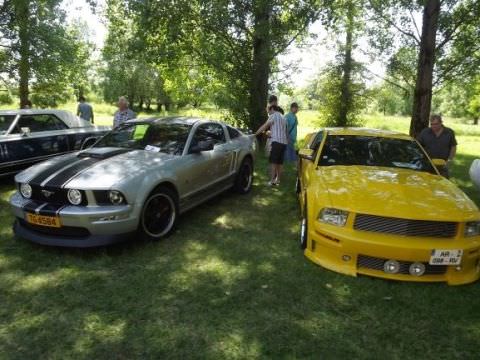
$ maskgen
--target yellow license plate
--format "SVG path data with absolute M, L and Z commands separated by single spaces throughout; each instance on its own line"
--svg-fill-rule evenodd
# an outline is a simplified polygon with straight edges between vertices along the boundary
M 42 226 L 50 227 L 54 227 L 58 228 L 61 227 L 60 220 L 58 217 L 54 216 L 46 216 L 27 213 L 26 216 L 26 221 L 29 223 Z

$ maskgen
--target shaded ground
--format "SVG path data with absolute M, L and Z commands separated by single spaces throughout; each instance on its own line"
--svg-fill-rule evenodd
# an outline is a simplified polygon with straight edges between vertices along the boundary
M 59 358 L 286 358 L 385 358 L 475 358 L 480 344 L 480 285 L 453 287 L 441 284 L 417 284 L 393 282 L 364 277 L 354 278 L 332 273 L 307 261 L 298 250 L 298 210 L 293 190 L 294 178 L 292 170 L 279 189 L 267 189 L 263 161 L 258 167 L 254 191 L 246 196 L 225 193 L 183 216 L 175 233 L 166 240 L 154 243 L 136 242 L 86 251 L 47 248 L 13 239 L 10 229 L 12 219 L 8 212 L 6 199 L 13 186 L 7 180 L 1 185 L 0 280 L 0 359 Z M 473 189 L 465 188 L 474 195 Z

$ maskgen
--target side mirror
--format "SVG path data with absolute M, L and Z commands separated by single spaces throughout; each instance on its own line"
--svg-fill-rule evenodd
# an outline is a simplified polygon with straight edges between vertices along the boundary
M 446 162 L 444 159 L 432 159 L 432 163 L 437 167 L 445 167 L 447 163 Z
M 29 127 L 21 127 L 21 132 L 22 136 L 29 136 L 31 131 Z
M 313 161 L 314 150 L 312 149 L 304 148 L 299 150 L 299 157 L 303 159 L 310 160 L 308 161 Z
M 190 153 L 193 154 L 198 154 L 204 151 L 210 151 L 214 149 L 214 145 L 213 141 L 199 141 L 198 144 L 194 145 L 190 147 Z

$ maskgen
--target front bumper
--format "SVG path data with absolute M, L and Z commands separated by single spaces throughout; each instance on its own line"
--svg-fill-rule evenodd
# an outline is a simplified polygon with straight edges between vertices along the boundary
M 353 276 L 360 274 L 395 280 L 426 282 L 446 282 L 450 285 L 457 285 L 470 283 L 480 279 L 480 237 L 465 239 L 447 239 L 408 237 L 362 231 L 357 231 L 351 228 L 341 228 L 316 222 L 313 226 L 309 226 L 307 246 L 304 254 L 312 261 L 324 267 L 333 271 Z M 415 262 L 422 262 L 431 270 L 420 276 L 414 276 L 407 273 L 390 274 L 385 272 L 378 266 L 371 266 L 390 259 L 396 260 L 404 264 Z M 446 266 L 442 269 L 428 265 L 432 249 L 463 249 L 463 255 L 461 266 Z
M 24 199 L 18 192 L 11 196 L 10 203 L 13 213 L 17 219 L 14 225 L 14 233 L 19 237 L 37 243 L 45 245 L 72 247 L 90 247 L 106 245 L 127 240 L 132 237 L 137 229 L 138 223 L 138 209 L 130 205 L 114 206 L 66 206 L 58 210 L 56 214 L 60 220 L 61 228 L 52 228 L 27 224 L 25 220 L 27 211 L 25 208 L 29 201 Z M 41 207 L 39 211 L 41 215 Z

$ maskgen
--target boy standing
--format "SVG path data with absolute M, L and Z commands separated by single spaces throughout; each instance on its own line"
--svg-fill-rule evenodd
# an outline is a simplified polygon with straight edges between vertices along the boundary
M 290 107 L 290 112 L 284 117 L 287 123 L 287 127 L 288 143 L 285 156 L 285 160 L 288 161 L 293 162 L 297 161 L 296 148 L 297 132 L 298 120 L 296 115 L 299 109 L 298 103 L 293 102 Z
M 271 166 L 271 178 L 269 182 L 269 186 L 276 186 L 280 184 L 280 179 L 283 168 L 283 164 L 286 146 L 288 144 L 286 120 L 278 110 L 280 109 L 275 105 L 269 105 L 268 110 L 269 118 L 258 130 L 255 135 L 258 136 L 269 128 L 271 133 L 271 149 L 269 159 Z

